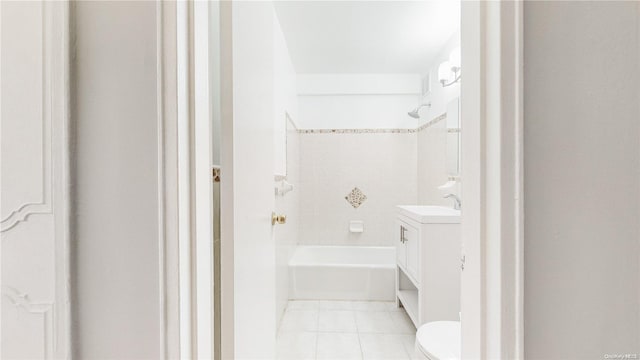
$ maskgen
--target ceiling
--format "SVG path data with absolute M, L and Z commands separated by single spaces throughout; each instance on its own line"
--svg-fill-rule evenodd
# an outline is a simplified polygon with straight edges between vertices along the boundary
M 291 58 L 297 73 L 423 73 L 430 66 L 449 39 L 458 32 L 460 21 L 460 2 L 456 0 L 438 0 L 436 1 L 275 1 L 276 12 L 289 48 Z

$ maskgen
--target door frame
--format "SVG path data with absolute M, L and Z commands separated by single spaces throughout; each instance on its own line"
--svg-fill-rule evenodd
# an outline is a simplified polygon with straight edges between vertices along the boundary
M 181 308 L 181 300 L 180 277 L 182 273 L 180 267 L 180 242 L 191 239 L 189 234 L 185 235 L 184 223 L 180 220 L 184 213 L 179 206 L 180 188 L 179 176 L 184 176 L 185 169 L 179 168 L 179 160 L 180 148 L 178 140 L 178 133 L 189 129 L 178 122 L 178 92 L 180 91 L 178 81 L 178 15 L 176 2 L 156 2 L 156 55 L 157 77 L 156 82 L 158 143 L 158 204 L 159 288 L 160 306 L 159 323 L 161 359 L 181 358 L 181 347 L 188 335 L 181 331 Z
M 523 321 L 524 256 L 523 211 L 523 3 L 519 0 L 500 2 L 462 2 L 462 37 L 464 75 L 461 88 L 462 108 L 462 188 L 464 203 L 462 217 L 463 254 L 464 268 L 462 279 L 462 359 L 491 359 L 495 358 L 522 359 L 524 334 Z
M 462 189 L 464 197 L 462 233 L 465 240 L 462 291 L 462 359 L 522 358 L 524 351 L 523 302 L 524 277 L 523 156 L 523 2 L 518 0 L 511 2 L 462 2 L 462 38 L 464 75 L 461 88 L 462 106 Z M 175 243 L 182 241 L 195 242 L 195 232 L 179 232 L 176 197 L 181 186 L 176 180 L 181 172 L 189 171 L 188 177 L 196 174 L 194 170 L 175 166 L 179 148 L 174 135 L 182 127 L 190 127 L 189 123 L 179 123 L 176 115 L 175 96 L 177 89 L 176 76 L 189 76 L 190 69 L 181 74 L 176 70 L 175 24 L 177 16 L 174 5 L 162 2 L 159 7 L 165 9 L 159 25 L 164 36 L 163 46 L 158 48 L 158 58 L 164 60 L 159 72 L 163 104 L 159 105 L 159 118 L 163 123 L 159 136 L 161 175 L 166 179 L 161 185 L 164 210 L 161 223 L 164 239 L 161 243 L 161 274 L 164 285 L 160 295 L 164 304 L 163 327 L 165 354 L 176 354 L 176 344 L 197 335 L 180 332 L 179 282 L 178 249 Z M 232 106 L 231 10 L 231 2 L 221 2 L 222 100 L 223 142 L 222 146 L 221 219 L 222 233 L 221 248 L 222 322 L 222 358 L 233 358 L 233 300 L 233 257 L 234 216 Z M 189 53 L 194 54 L 193 42 L 189 42 Z M 187 14 L 184 20 L 189 25 L 193 19 Z M 188 191 L 195 197 L 195 188 L 189 187 Z
M 209 5 L 203 3 L 158 1 L 156 5 L 157 97 L 158 148 L 159 258 L 160 335 L 162 359 L 185 358 L 211 358 L 213 353 L 213 282 L 212 221 L 202 218 L 211 217 L 211 188 L 212 179 L 211 174 L 210 151 L 206 151 L 210 145 L 209 106 L 195 100 L 208 97 L 209 85 L 206 75 L 200 78 L 195 75 L 208 72 L 208 49 L 194 52 L 196 41 L 208 34 L 208 24 L 201 15 L 194 14 L 195 6 L 201 10 Z M 210 283 L 212 286 L 198 286 L 198 281 Z

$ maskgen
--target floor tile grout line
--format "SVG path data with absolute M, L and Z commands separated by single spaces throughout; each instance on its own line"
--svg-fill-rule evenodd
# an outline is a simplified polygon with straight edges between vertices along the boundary
M 414 357 L 411 355 L 413 351 L 411 351 L 407 348 L 407 344 L 406 344 L 403 342 L 402 344 L 406 354 L 407 354 L 407 359 L 412 360 Z
M 318 351 L 319 333 L 319 326 L 320 316 L 319 301 L 318 303 L 318 307 L 317 311 L 318 313 L 317 317 L 316 332 L 316 337 L 314 359 L 318 360 Z
M 352 335 L 355 333 L 343 330 L 331 331 L 320 331 L 320 312 L 332 313 L 341 312 L 350 313 L 355 324 L 357 339 L 360 350 L 361 359 L 364 359 L 364 349 L 361 335 L 367 335 L 390 336 L 395 337 L 400 340 L 402 352 L 407 359 L 411 360 L 413 351 L 411 351 L 409 342 L 405 340 L 414 333 L 400 331 L 399 323 L 402 322 L 400 318 L 395 318 L 394 314 L 398 310 L 394 308 L 365 308 L 355 309 L 355 306 L 351 306 L 351 308 L 345 308 L 343 303 L 341 307 L 325 309 L 320 309 L 321 302 L 319 301 L 310 308 L 289 308 L 289 303 L 286 310 L 300 311 L 303 310 L 317 311 L 315 331 L 302 330 L 290 331 L 293 332 L 306 332 L 315 334 L 316 338 L 314 343 L 315 347 L 314 355 L 316 360 L 319 358 L 319 338 L 321 334 L 331 334 Z M 359 325 L 357 318 L 358 313 L 379 313 L 381 312 L 386 313 L 394 329 L 390 332 L 385 331 L 381 332 L 369 332 L 363 331 Z M 355 304 L 351 301 L 351 305 Z
M 352 315 L 354 319 L 354 321 L 356 325 L 356 330 L 358 338 L 359 348 L 360 346 L 361 359 L 365 360 L 364 359 L 364 353 L 362 345 L 362 343 L 360 335 L 360 329 L 359 329 L 355 308 L 352 312 Z

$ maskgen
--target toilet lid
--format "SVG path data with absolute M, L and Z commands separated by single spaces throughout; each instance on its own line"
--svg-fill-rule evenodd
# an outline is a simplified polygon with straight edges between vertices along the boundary
M 460 322 L 456 321 L 437 321 L 422 325 L 418 330 L 416 336 L 416 342 L 420 350 L 428 357 L 433 360 L 459 360 L 461 353 L 461 331 Z

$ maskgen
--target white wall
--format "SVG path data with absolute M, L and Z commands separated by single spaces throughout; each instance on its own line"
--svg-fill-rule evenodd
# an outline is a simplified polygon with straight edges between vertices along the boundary
M 298 95 L 299 116 L 296 120 L 298 126 L 302 129 L 364 129 L 415 128 L 418 122 L 406 114 L 418 105 L 421 88 L 421 77 L 417 74 L 324 74 L 320 75 L 298 74 Z
M 297 77 L 297 94 L 307 96 L 336 95 L 355 95 L 359 94 L 378 95 L 400 94 L 409 95 L 420 94 L 422 90 L 421 85 L 421 78 L 419 74 L 387 74 L 383 73 L 369 74 L 359 74 L 342 73 L 338 74 L 299 74 Z
M 311 134 L 300 134 L 300 244 L 309 245 L 393 245 L 393 223 L 396 211 L 395 206 L 403 204 L 414 204 L 417 198 L 417 185 L 416 162 L 417 147 L 415 134 L 409 133 Z M 368 198 L 360 207 L 354 209 L 344 198 L 355 186 L 361 189 Z M 364 220 L 364 233 L 349 233 L 348 228 L 350 220 Z
M 442 198 L 442 193 L 436 188 L 444 184 L 448 179 L 447 165 L 446 161 L 447 155 L 447 138 L 446 119 L 418 132 L 418 160 L 418 204 L 452 206 L 452 201 Z M 460 46 L 460 33 L 456 32 L 447 43 L 427 71 L 430 75 L 431 91 L 423 100 L 432 104 L 431 108 L 422 108 L 420 121 L 421 125 L 446 112 L 448 103 L 460 96 L 460 82 L 445 88 L 438 81 L 438 68 L 441 62 L 448 60 L 450 54 L 453 49 Z
M 459 30 L 451 37 L 431 64 L 425 64 L 425 74 L 297 74 L 297 88 L 299 99 L 299 112 L 298 127 L 305 129 L 318 129 L 413 128 L 423 124 L 445 112 L 448 102 L 460 95 L 460 82 L 445 88 L 438 81 L 438 68 L 441 62 L 448 60 L 451 51 L 460 46 L 460 35 Z M 430 102 L 433 106 L 421 110 L 421 119 L 415 120 L 406 114 L 422 102 Z M 430 74 L 431 92 L 422 98 L 422 76 Z
M 425 71 L 430 75 L 431 91 L 428 95 L 423 98 L 423 102 L 429 102 L 433 105 L 429 108 L 424 108 L 421 112 L 421 118 L 418 125 L 423 124 L 445 112 L 446 112 L 448 103 L 455 98 L 460 96 L 460 84 L 464 79 L 464 69 L 461 70 L 462 77 L 460 81 L 448 87 L 443 87 L 438 80 L 438 66 L 444 61 L 448 60 L 452 50 L 460 46 L 460 33 L 458 30 L 451 38 L 443 48 L 439 55 L 434 59 L 433 63 L 429 65 Z
M 72 268 L 74 357 L 100 359 L 156 359 L 160 358 L 158 216 L 156 94 L 156 4 L 143 2 L 78 2 L 73 4 L 75 8 L 75 76 L 74 80 L 75 110 L 73 117 L 76 143 L 74 149 L 75 234 L 72 241 L 73 261 Z
M 636 2 L 525 2 L 524 10 L 525 77 L 524 81 L 525 253 L 525 357 L 529 359 L 601 359 L 607 354 L 637 354 L 640 350 L 639 245 L 640 229 L 640 70 L 639 45 L 640 5 Z
M 354 134 L 335 133 L 331 134 L 300 134 L 301 207 L 300 244 L 390 245 L 392 224 L 395 213 L 394 206 L 402 204 L 425 204 L 451 206 L 451 201 L 444 199 L 437 188 L 448 180 L 446 165 L 446 121 L 442 120 L 416 133 Z M 298 74 L 299 128 L 304 129 L 416 129 L 446 112 L 448 102 L 459 96 L 459 83 L 444 89 L 437 80 L 437 70 L 440 62 L 447 60 L 451 51 L 460 44 L 458 32 L 448 42 L 434 62 L 425 72 L 431 73 L 431 92 L 423 100 L 433 103 L 431 108 L 423 108 L 419 121 L 406 115 L 421 102 L 421 76 L 416 74 Z M 368 200 L 360 209 L 353 209 L 343 198 L 355 186 L 360 187 L 369 198 L 372 192 L 375 202 Z M 348 220 L 365 220 L 365 234 L 351 235 L 347 230 Z M 389 171 L 387 167 L 398 171 Z

